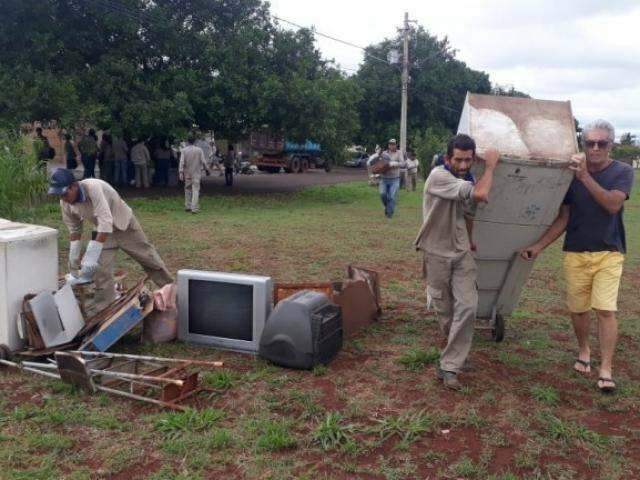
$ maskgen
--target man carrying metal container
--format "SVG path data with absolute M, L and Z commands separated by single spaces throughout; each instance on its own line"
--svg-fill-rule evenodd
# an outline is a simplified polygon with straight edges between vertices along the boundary
M 447 339 L 447 343 L 441 353 L 440 364 L 437 368 L 437 376 L 447 388 L 458 390 L 462 387 L 457 375 L 463 368 L 471 347 L 478 301 L 476 281 L 477 271 L 476 263 L 472 255 L 471 220 L 477 203 L 487 202 L 493 181 L 493 174 L 500 155 L 496 149 L 488 149 L 482 157 L 476 156 L 476 143 L 469 135 L 458 134 L 449 141 L 444 165 L 435 167 L 430 173 L 424 186 L 423 217 L 424 221 L 415 241 L 416 248 L 424 253 L 424 268 L 427 286 L 427 294 L 436 313 L 442 333 Z M 484 161 L 485 168 L 481 178 L 476 183 L 470 172 L 471 165 L 477 159 Z
M 565 251 L 564 267 L 567 289 L 567 303 L 578 342 L 579 352 L 573 367 L 578 372 L 585 375 L 591 372 L 591 356 L 589 338 L 591 309 L 595 311 L 599 326 L 598 330 L 601 354 L 601 361 L 597 386 L 603 392 L 614 392 L 616 385 L 612 376 L 612 365 L 618 330 L 616 317 L 618 292 L 626 248 L 626 243 L 623 219 L 623 204 L 629 198 L 634 176 L 632 167 L 624 163 L 611 159 L 609 155 L 615 139 L 614 127 L 607 121 L 597 120 L 583 129 L 583 142 L 585 153 L 574 155 L 570 168 L 575 171 L 575 177 L 570 186 L 556 219 L 541 238 L 522 252 L 524 258 L 532 260 L 545 248 L 566 232 L 563 250 Z

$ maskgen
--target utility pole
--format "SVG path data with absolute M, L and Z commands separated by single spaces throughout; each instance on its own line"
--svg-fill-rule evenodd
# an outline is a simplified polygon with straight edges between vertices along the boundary
M 407 112 L 408 92 L 409 74 L 408 69 L 409 63 L 408 52 L 409 36 L 410 32 L 409 25 L 409 19 L 408 12 L 405 12 L 404 18 L 403 35 L 403 58 L 402 81 L 401 112 L 400 137 L 400 148 L 403 155 L 406 154 L 407 146 Z

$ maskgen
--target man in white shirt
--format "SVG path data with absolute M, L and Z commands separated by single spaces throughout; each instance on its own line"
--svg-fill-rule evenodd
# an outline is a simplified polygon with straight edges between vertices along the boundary
M 415 191 L 417 183 L 418 161 L 417 161 L 415 153 L 412 151 L 408 153 L 408 158 L 406 162 L 407 166 L 407 179 L 405 185 L 406 190 Z
M 403 153 L 397 149 L 397 143 L 395 139 L 390 139 L 388 143 L 388 149 L 379 155 L 374 155 L 368 160 L 367 165 L 371 166 L 381 158 L 383 162 L 387 164 L 388 168 L 381 174 L 381 180 L 379 186 L 379 192 L 381 200 L 385 208 L 385 216 L 392 219 L 395 209 L 397 193 L 400 185 L 400 170 L 406 167 L 406 162 Z
M 180 159 L 179 168 L 179 176 L 180 180 L 185 182 L 185 211 L 195 214 L 199 212 L 199 205 L 200 183 L 203 169 L 209 175 L 208 165 L 203 150 L 199 147 L 195 145 L 195 140 L 194 136 L 189 136 L 187 142 L 187 146 L 183 148 Z
M 131 151 L 131 160 L 135 168 L 135 184 L 136 188 L 142 188 L 140 187 L 149 188 L 150 187 L 149 174 L 149 168 L 151 161 L 150 154 L 143 140 L 139 140 L 135 144 Z

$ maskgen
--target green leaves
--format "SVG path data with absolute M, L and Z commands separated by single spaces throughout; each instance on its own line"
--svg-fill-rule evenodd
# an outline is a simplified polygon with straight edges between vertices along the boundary
M 408 124 L 409 138 L 429 127 L 443 127 L 451 131 L 456 128 L 466 92 L 489 93 L 491 88 L 488 74 L 470 69 L 465 63 L 455 59 L 455 51 L 446 38 L 439 39 L 420 26 L 412 34 L 409 51 L 411 81 L 409 85 Z M 384 144 L 388 138 L 399 136 L 400 114 L 400 69 L 398 65 L 388 65 L 373 58 L 385 58 L 391 49 L 401 49 L 401 41 L 399 36 L 368 47 L 369 56 L 365 56 L 363 64 L 356 76 L 356 83 L 362 89 L 363 95 L 360 105 L 360 117 L 361 127 L 360 142 L 367 145 Z
M 319 142 L 333 155 L 352 140 L 358 126 L 356 105 L 359 99 L 356 86 L 324 62 L 315 48 L 313 31 L 304 29 L 293 31 L 281 29 L 271 20 L 268 4 L 259 0 L 211 1 L 170 0 L 151 2 L 140 0 L 119 0 L 112 2 L 9 0 L 3 4 L 4 21 L 0 36 L 0 80 L 4 84 L 0 96 L 0 122 L 13 128 L 21 122 L 54 119 L 69 127 L 82 120 L 104 129 L 118 129 L 126 136 L 145 137 L 160 135 L 182 137 L 193 124 L 207 130 L 214 130 L 216 137 L 235 141 L 265 124 L 298 142 L 309 139 Z

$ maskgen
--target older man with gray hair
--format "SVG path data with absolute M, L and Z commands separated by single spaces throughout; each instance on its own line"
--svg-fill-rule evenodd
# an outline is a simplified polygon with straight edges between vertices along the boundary
M 573 156 L 570 168 L 575 172 L 575 177 L 569 188 L 556 219 L 541 238 L 522 252 L 523 258 L 534 259 L 545 248 L 566 232 L 563 249 L 566 253 L 564 260 L 567 294 L 567 303 L 580 350 L 572 368 L 581 374 L 588 375 L 591 371 L 591 355 L 589 340 L 591 310 L 595 311 L 598 325 L 601 359 L 597 387 L 603 392 L 613 392 L 616 387 L 612 374 L 614 353 L 618 334 L 618 329 L 616 317 L 618 292 L 626 248 L 625 230 L 623 220 L 623 204 L 629 198 L 634 178 L 633 170 L 629 165 L 609 158 L 615 137 L 614 128 L 608 121 L 598 120 L 584 127 L 582 140 L 585 152 Z

